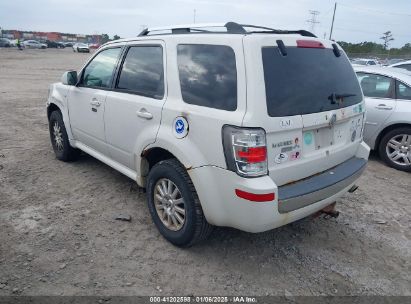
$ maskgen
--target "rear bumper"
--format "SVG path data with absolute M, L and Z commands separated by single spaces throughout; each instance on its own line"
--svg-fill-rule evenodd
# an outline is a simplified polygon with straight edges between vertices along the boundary
M 278 187 L 269 176 L 265 176 L 257 178 L 242 178 L 235 173 L 218 167 L 208 166 L 199 167 L 188 171 L 196 189 L 205 215 L 209 223 L 218 226 L 227 226 L 250 232 L 261 232 L 281 226 L 308 216 L 320 210 L 334 202 L 351 188 L 364 170 L 368 158 L 369 148 L 366 144 L 360 143 L 356 156 L 330 170 L 292 184 Z M 259 202 L 254 202 L 238 197 L 235 192 L 236 189 L 257 194 L 274 193 L 275 197 L 273 201 Z
M 278 209 L 279 213 L 286 213 L 307 206 L 311 204 L 325 199 L 342 190 L 352 184 L 358 179 L 365 169 L 368 160 L 360 158 L 354 157 L 341 164 L 320 174 L 308 178 L 297 182 L 279 187 L 278 191 L 279 195 L 278 204 Z

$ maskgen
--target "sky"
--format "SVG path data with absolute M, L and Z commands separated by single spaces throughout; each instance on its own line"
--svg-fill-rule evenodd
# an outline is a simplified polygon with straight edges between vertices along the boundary
M 107 33 L 111 37 L 116 34 L 124 38 L 136 36 L 144 26 L 150 27 L 177 24 L 193 23 L 195 9 L 195 22 L 200 23 L 233 21 L 245 24 L 254 24 L 283 29 L 311 29 L 311 24 L 306 21 L 312 18 L 310 11 L 318 11 L 317 20 L 313 32 L 320 37 L 329 36 L 335 0 L 188 0 L 54 0 L 0 0 L 0 27 L 4 29 L 11 29 L 41 31 L 51 31 L 85 34 L 98 34 Z M 395 40 L 391 42 L 391 47 L 400 47 L 407 43 L 411 43 L 411 0 L 338 0 L 333 35 L 334 40 L 356 43 L 364 41 L 381 42 L 380 38 L 384 32 L 391 30 Z

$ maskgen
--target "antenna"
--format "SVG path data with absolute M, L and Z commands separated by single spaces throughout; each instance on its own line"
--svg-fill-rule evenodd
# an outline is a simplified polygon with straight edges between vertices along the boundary
M 317 21 L 317 18 L 320 13 L 319 11 L 313 10 L 309 10 L 309 13 L 312 15 L 310 20 L 305 21 L 311 24 L 310 26 L 310 30 L 311 32 L 315 32 L 315 25 L 320 23 L 321 22 Z

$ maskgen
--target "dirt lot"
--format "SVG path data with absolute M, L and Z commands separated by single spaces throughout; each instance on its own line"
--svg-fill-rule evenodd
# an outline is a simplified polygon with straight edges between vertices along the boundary
M 74 53 L 70 50 L 29 50 L 21 51 L 0 49 L 0 295 L 155 295 L 290 295 L 411 295 L 411 175 L 388 168 L 373 155 L 365 173 L 359 182 L 360 190 L 344 197 L 339 205 L 341 216 L 337 219 L 307 219 L 266 233 L 250 234 L 220 227 L 214 231 L 209 241 L 190 249 L 182 250 L 171 245 L 161 237 L 151 221 L 142 190 L 131 180 L 98 161 L 84 154 L 78 162 L 66 163 L 56 161 L 49 141 L 45 106 L 48 84 L 57 81 L 65 70 L 80 68 L 89 55 Z M 118 213 L 132 215 L 131 223 L 113 220 Z

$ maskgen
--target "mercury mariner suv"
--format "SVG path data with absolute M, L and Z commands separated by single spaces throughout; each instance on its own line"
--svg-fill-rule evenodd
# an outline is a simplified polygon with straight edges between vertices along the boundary
M 146 29 L 135 38 L 112 41 L 99 48 L 79 72 L 69 71 L 63 74 L 61 82 L 50 85 L 47 108 L 51 141 L 57 158 L 63 161 L 75 160 L 81 150 L 124 174 L 146 189 L 149 212 L 160 233 L 174 245 L 189 246 L 208 237 L 212 226 L 227 226 L 254 233 L 272 229 L 324 210 L 333 211 L 337 199 L 347 192 L 356 190 L 355 183 L 365 168 L 370 149 L 363 141 L 364 113 L 364 98 L 355 74 L 343 50 L 335 42 L 320 39 L 305 30 L 287 31 L 229 22 L 225 24 L 202 24 Z

